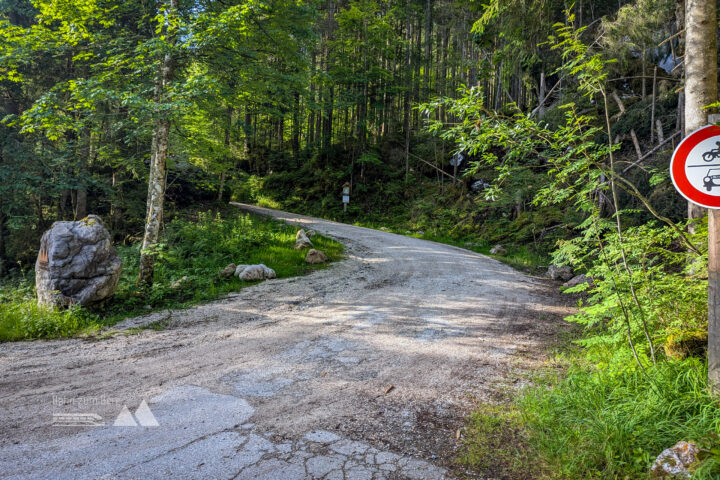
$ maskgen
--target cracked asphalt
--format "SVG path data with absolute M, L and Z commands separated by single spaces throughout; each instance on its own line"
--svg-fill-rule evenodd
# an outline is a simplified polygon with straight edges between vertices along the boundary
M 527 373 L 543 363 L 569 309 L 552 282 L 520 273 L 496 260 L 459 248 L 373 230 L 238 203 L 239 209 L 266 215 L 334 237 L 346 245 L 347 259 L 303 277 L 266 281 L 218 301 L 181 311 L 167 311 L 128 320 L 115 327 L 115 333 L 92 338 L 0 344 L 0 478 L 24 479 L 135 478 L 220 479 L 422 479 L 461 478 L 483 474 L 464 472 L 453 460 L 462 441 L 464 418 L 478 402 L 496 402 L 526 383 Z M 125 405 L 133 414 L 145 400 L 158 424 L 147 427 L 146 414 L 137 412 L 135 426 L 113 425 Z M 168 327 L 129 334 L 123 330 L 160 321 Z

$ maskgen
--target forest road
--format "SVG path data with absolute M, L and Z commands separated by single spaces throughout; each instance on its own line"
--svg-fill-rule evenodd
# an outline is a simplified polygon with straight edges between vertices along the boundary
M 463 249 L 379 231 L 246 205 L 236 205 L 242 210 L 265 215 L 336 238 L 346 246 L 346 259 L 303 277 L 267 281 L 215 302 L 181 311 L 163 312 L 124 322 L 118 332 L 94 338 L 0 344 L 0 478 L 25 479 L 344 479 L 419 479 L 454 478 L 461 474 L 453 459 L 462 442 L 463 418 L 478 401 L 498 400 L 526 381 L 526 374 L 543 362 L 569 309 L 552 282 L 527 276 L 493 259 Z M 165 328 L 127 331 L 121 329 L 159 320 Z

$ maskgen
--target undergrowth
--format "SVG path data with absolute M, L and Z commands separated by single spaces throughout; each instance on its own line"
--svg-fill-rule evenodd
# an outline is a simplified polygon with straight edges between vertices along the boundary
M 518 212 L 511 200 L 490 202 L 484 200 L 482 194 L 468 192 L 461 181 L 456 185 L 415 177 L 406 182 L 399 180 L 383 185 L 373 185 L 374 192 L 363 193 L 363 189 L 370 187 L 360 183 L 356 184 L 346 213 L 338 197 L 309 189 L 301 191 L 303 172 L 284 172 L 283 177 L 290 177 L 298 182 L 284 182 L 278 185 L 273 176 L 262 179 L 251 175 L 240 183 L 234 195 L 235 200 L 370 228 L 378 229 L 461 247 L 488 255 L 493 245 L 502 244 L 508 253 L 496 258 L 518 269 L 534 272 L 549 265 L 550 253 L 559 239 L 567 237 L 577 219 L 556 207 L 543 207 Z M 393 194 L 377 195 L 393 187 Z
M 701 449 L 701 461 L 693 472 L 693 480 L 720 479 L 720 402 L 708 390 L 706 364 L 695 357 L 682 360 L 667 360 L 645 370 L 625 369 L 620 371 L 601 369 L 578 363 L 559 379 L 548 376 L 523 391 L 513 403 L 497 406 L 482 406 L 468 419 L 467 436 L 459 461 L 466 467 L 504 479 L 647 479 L 650 466 L 660 452 L 681 440 L 695 442 Z
M 34 292 L 34 275 L 32 271 L 21 274 L 0 284 L 0 341 L 63 337 L 92 332 L 126 318 L 165 308 L 179 308 L 211 300 L 255 282 L 242 281 L 235 277 L 220 279 L 218 274 L 227 264 L 251 264 L 262 263 L 275 270 L 278 278 L 301 275 L 323 265 L 307 265 L 304 260 L 306 252 L 293 249 L 297 228 L 256 216 L 231 214 L 224 218 L 206 211 L 189 218 L 176 218 L 168 223 L 159 249 L 152 287 L 141 289 L 136 284 L 138 273 L 140 243 L 117 249 L 123 261 L 123 272 L 115 296 L 106 304 L 95 309 L 75 308 L 64 310 L 38 307 Z M 342 256 L 342 244 L 316 234 L 312 240 L 316 248 L 324 252 L 332 262 Z

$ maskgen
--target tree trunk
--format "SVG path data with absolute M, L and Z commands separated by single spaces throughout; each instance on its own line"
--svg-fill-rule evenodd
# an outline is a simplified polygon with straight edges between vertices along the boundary
M 243 125 L 244 136 L 243 151 L 244 156 L 246 160 L 248 159 L 251 151 L 252 116 L 249 109 L 246 107 Z
M 717 101 L 718 90 L 717 85 L 716 4 L 714 0 L 687 0 L 685 11 L 685 48 L 684 65 L 686 78 L 684 91 L 685 113 L 685 135 L 691 133 L 707 124 L 707 116 L 709 112 L 702 108 Z M 688 219 L 700 218 L 705 215 L 705 209 L 688 201 Z
M 717 100 L 718 91 L 717 82 L 717 11 L 715 0 L 686 0 L 685 19 L 685 54 L 684 58 L 685 76 L 685 133 L 693 132 L 707 123 L 708 111 L 702 108 Z M 708 290 L 708 376 L 709 384 L 716 394 L 720 394 L 720 212 L 714 209 L 709 217 Z M 704 209 L 688 202 L 688 217 L 692 219 L 701 217 L 704 213 Z
M 111 227 L 113 231 L 117 231 L 121 229 L 122 211 L 120 203 L 122 192 L 119 180 L 119 174 L 116 169 L 112 174 L 111 184 L 113 191 L 113 195 L 110 208 Z
M 164 202 L 166 183 L 166 163 L 168 152 L 170 128 L 169 112 L 165 112 L 156 119 L 153 133 L 148 191 L 147 210 L 144 235 L 140 259 L 138 284 L 152 285 L 155 262 L 155 254 L 152 250 L 158 243 L 163 216 Z M 174 68 L 174 59 L 171 53 L 166 53 L 160 63 L 154 93 L 156 104 L 165 100 L 166 91 L 173 78 Z M 177 15 L 177 0 L 169 0 L 168 18 Z M 167 35 L 167 21 L 162 30 L 163 35 Z
M 75 205 L 74 220 L 79 220 L 87 217 L 87 192 L 84 188 L 80 188 L 75 191 Z
M 294 95 L 294 107 L 292 125 L 292 151 L 293 157 L 297 165 L 299 155 L 300 141 L 300 95 L 297 91 Z
M 545 71 L 543 70 L 540 74 L 538 97 L 537 117 L 541 119 L 543 118 L 545 113 L 546 91 L 546 84 Z
M 423 100 L 430 98 L 430 73 L 432 65 L 432 29 L 433 25 L 432 18 L 432 5 L 431 0 L 426 0 L 425 11 L 425 57 L 424 86 Z
M 66 220 L 66 213 L 68 201 L 71 197 L 71 193 L 70 189 L 65 188 L 62 192 L 59 198 L 57 217 L 57 221 Z
M 405 30 L 406 36 L 406 43 L 405 74 L 406 76 L 404 98 L 404 120 L 403 120 L 405 140 L 405 170 L 406 178 L 409 173 L 409 157 L 410 135 L 410 123 L 411 119 L 410 114 L 410 103 L 412 83 L 411 54 L 412 42 L 412 38 L 410 30 L 411 23 L 409 13 L 407 13 Z
M 334 98 L 334 85 L 329 86 L 329 96 L 325 106 L 324 122 L 323 131 L 323 149 L 327 151 L 330 147 L 332 143 L 332 130 L 333 120 Z
M 0 276 L 1 278 L 5 271 L 5 266 L 7 262 L 6 255 L 6 223 L 7 217 L 2 211 L 2 199 L 0 196 Z

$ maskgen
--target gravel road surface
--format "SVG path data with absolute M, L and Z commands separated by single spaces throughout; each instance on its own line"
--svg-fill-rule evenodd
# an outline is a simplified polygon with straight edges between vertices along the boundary
M 493 259 L 463 249 L 379 231 L 245 205 L 236 205 L 239 209 L 269 216 L 334 237 L 346 245 L 347 258 L 324 270 L 298 278 L 270 280 L 213 303 L 179 311 L 168 311 L 126 321 L 115 327 L 119 332 L 94 338 L 0 344 L 0 478 L 35 479 L 123 478 L 132 479 L 436 479 L 463 476 L 452 460 L 462 440 L 463 418 L 478 401 L 495 401 L 526 381 L 526 373 L 542 364 L 568 310 L 555 285 L 543 279 L 526 276 Z M 168 327 L 131 334 L 122 329 L 160 321 Z

